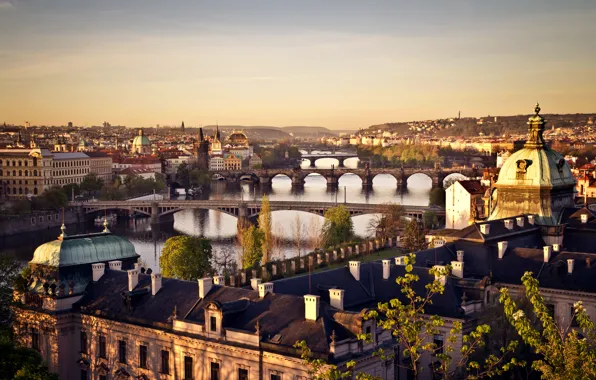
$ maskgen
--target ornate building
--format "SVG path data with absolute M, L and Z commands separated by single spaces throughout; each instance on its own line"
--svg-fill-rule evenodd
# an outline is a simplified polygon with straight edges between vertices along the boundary
M 490 220 L 506 218 L 522 214 L 531 214 L 536 215 L 536 223 L 544 225 L 557 225 L 563 209 L 574 206 L 574 188 L 576 183 L 569 166 L 563 156 L 545 145 L 543 134 L 545 126 L 545 120 L 539 115 L 540 107 L 536 104 L 535 115 L 528 120 L 529 130 L 529 135 L 524 147 L 510 156 L 504 163 L 500 171 L 497 182 L 492 190 Z
M 143 134 L 143 129 L 141 128 L 138 135 L 134 139 L 132 143 L 131 149 L 131 153 L 141 155 L 151 155 L 151 143 L 148 137 Z

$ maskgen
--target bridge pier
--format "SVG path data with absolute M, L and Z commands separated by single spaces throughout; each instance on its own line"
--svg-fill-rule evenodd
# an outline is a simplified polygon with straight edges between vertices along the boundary
M 271 177 L 267 176 L 259 176 L 259 184 L 262 186 L 270 186 L 271 184 Z
M 373 177 L 370 175 L 366 176 L 365 175 L 362 179 L 362 186 L 365 188 L 372 188 L 373 186 Z
M 344 159 L 342 158 L 338 158 L 339 164 L 338 163 L 338 168 L 342 168 L 346 167 L 344 165 Z
M 238 231 L 242 231 L 250 226 L 255 224 L 255 221 L 250 219 L 247 205 L 248 204 L 244 203 L 239 206 L 238 210 L 238 214 L 237 227 Z
M 157 202 L 152 202 L 151 205 L 151 210 L 150 223 L 151 225 L 158 224 L 159 224 L 159 206 Z
M 315 161 L 316 163 L 316 159 L 312 158 L 310 160 L 309 158 L 310 164 L 309 166 L 312 168 L 316 168 Z
M 337 188 L 338 186 L 338 179 L 336 176 L 332 175 L 333 176 L 326 176 L 327 186 L 329 188 Z
M 298 175 L 294 175 L 293 177 L 292 175 L 292 186 L 303 186 L 305 182 L 304 178 Z

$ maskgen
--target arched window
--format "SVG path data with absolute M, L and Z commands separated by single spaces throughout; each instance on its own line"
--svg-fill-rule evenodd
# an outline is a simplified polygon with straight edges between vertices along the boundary
M 19 171 L 18 174 L 19 172 L 19 177 L 23 176 L 22 175 L 22 171 L 20 169 Z
M 16 177 L 17 175 L 17 174 L 16 170 L 13 170 L 13 176 Z
M 25 194 L 29 194 L 29 189 L 27 188 L 25 188 Z
M 19 167 L 22 166 L 22 161 L 18 161 L 18 165 Z
M 24 164 L 24 166 L 28 166 L 28 161 L 25 161 Z
M 15 188 L 13 188 L 13 194 L 16 195 L 17 191 L 17 189 Z
M 12 166 L 16 166 L 16 161 L 13 160 L 12 162 Z
M 33 176 L 37 177 L 37 170 L 34 170 L 33 172 Z
M 26 171 L 24 172 L 26 177 L 28 176 L 28 170 L 24 170 Z

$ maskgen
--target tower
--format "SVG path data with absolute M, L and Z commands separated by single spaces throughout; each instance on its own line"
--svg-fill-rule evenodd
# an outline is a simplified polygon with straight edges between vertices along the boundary
M 205 140 L 202 128 L 199 128 L 199 141 L 195 144 L 197 162 L 199 169 L 209 170 L 209 141 Z
M 182 121 L 181 126 L 181 132 L 183 133 L 185 132 L 185 128 L 184 121 Z

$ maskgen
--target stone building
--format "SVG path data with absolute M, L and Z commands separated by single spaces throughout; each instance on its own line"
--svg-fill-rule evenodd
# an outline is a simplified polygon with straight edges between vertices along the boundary
M 90 173 L 94 174 L 103 181 L 107 185 L 111 184 L 113 179 L 112 168 L 112 157 L 104 153 L 100 152 L 86 152 L 86 154 L 89 158 Z
M 462 229 L 473 223 L 476 219 L 480 219 L 484 217 L 484 204 L 483 197 L 485 189 L 481 184 L 479 180 L 461 180 L 453 183 L 450 187 L 445 190 L 446 194 L 446 203 L 445 207 L 446 217 L 446 228 L 455 229 Z
M 242 165 L 242 160 L 238 157 L 233 154 L 230 153 L 225 155 L 223 161 L 224 166 L 224 170 L 228 171 L 229 170 L 240 170 Z
M 134 139 L 132 143 L 131 149 L 131 153 L 139 155 L 151 155 L 151 143 L 148 137 L 144 135 L 142 127 L 137 135 Z

